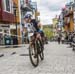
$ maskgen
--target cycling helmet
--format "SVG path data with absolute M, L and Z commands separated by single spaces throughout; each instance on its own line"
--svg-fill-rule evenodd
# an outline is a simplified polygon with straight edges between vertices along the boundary
M 33 16 L 30 14 L 26 14 L 24 17 L 24 19 L 27 18 L 31 18 Z

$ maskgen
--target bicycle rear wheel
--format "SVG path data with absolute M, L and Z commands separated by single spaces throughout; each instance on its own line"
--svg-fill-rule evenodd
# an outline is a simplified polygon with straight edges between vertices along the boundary
M 41 60 L 44 60 L 44 51 L 43 53 L 44 49 L 44 45 L 40 40 L 40 52 L 41 50 L 40 55 Z
M 36 40 L 35 43 L 31 46 L 30 44 L 29 50 L 29 54 L 30 60 L 33 66 L 36 67 L 38 66 L 39 60 L 38 56 L 37 47 Z

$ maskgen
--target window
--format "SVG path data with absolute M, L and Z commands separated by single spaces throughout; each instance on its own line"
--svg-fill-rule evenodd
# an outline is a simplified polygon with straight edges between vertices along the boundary
M 21 0 L 21 5 L 25 4 L 26 2 L 26 0 Z
M 24 3 L 24 0 L 21 0 L 21 5 L 25 4 Z
M 3 0 L 3 9 L 8 12 L 11 12 L 12 0 Z
M 10 1 L 8 0 L 6 0 L 6 11 L 9 11 L 10 13 Z

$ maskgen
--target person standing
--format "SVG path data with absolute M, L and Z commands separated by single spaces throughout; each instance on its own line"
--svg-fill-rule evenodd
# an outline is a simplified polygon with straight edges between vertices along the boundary
M 58 43 L 59 45 L 61 41 L 61 37 L 59 33 L 58 38 Z

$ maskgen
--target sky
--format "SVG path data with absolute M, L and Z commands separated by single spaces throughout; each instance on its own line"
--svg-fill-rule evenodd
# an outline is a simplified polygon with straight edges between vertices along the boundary
M 43 25 L 46 24 L 52 24 L 52 20 L 55 16 L 60 14 L 61 12 L 61 10 L 64 6 L 65 8 L 65 5 L 68 0 L 33 0 L 31 1 L 36 1 L 37 3 L 37 7 L 39 12 L 40 10 L 40 16 L 39 17 L 41 21 L 41 22 Z

